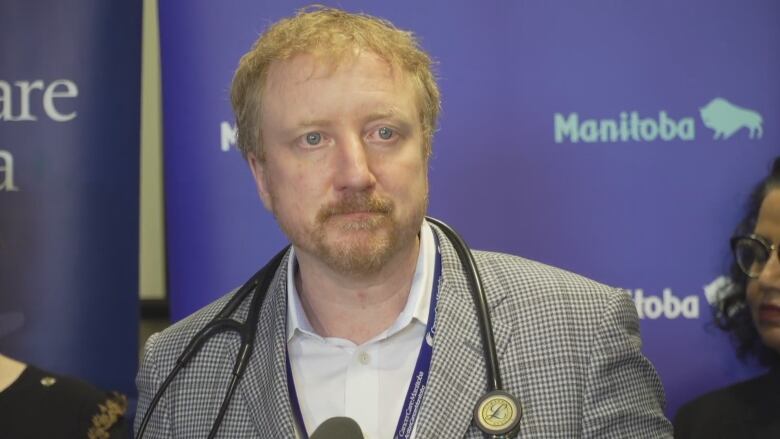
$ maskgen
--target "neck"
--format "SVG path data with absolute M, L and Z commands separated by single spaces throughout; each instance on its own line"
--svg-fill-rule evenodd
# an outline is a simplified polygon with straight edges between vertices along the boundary
M 17 380 L 26 367 L 25 364 L 4 356 L 0 354 L 0 393 L 7 388 Z
M 294 276 L 301 303 L 308 319 L 316 333 L 324 337 L 336 337 L 349 340 L 358 345 L 370 340 L 385 330 L 394 322 L 405 306 L 410 292 L 419 253 L 419 237 L 409 248 L 399 252 L 375 274 L 368 276 L 351 276 L 337 273 L 303 254 L 298 254 L 298 271 Z

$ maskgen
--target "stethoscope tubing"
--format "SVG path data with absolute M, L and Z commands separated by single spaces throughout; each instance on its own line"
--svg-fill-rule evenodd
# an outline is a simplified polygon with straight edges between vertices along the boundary
M 439 227 L 452 243 L 467 276 L 472 296 L 477 312 L 484 352 L 486 352 L 488 391 L 502 390 L 502 381 L 499 368 L 491 319 L 480 273 L 472 252 L 460 235 L 455 232 L 448 224 L 427 215 L 426 220 Z
M 145 431 L 153 413 L 162 396 L 177 374 L 194 358 L 206 341 L 222 332 L 229 331 L 236 332 L 240 337 L 241 345 L 235 361 L 229 385 L 209 434 L 209 439 L 215 437 L 236 387 L 242 377 L 250 359 L 254 343 L 255 331 L 262 303 L 277 268 L 290 247 L 287 246 L 275 256 L 247 282 L 240 288 L 216 316 L 193 337 L 177 359 L 174 367 L 158 389 L 151 401 L 145 413 L 135 438 L 140 439 Z M 254 292 L 246 320 L 242 323 L 230 317 L 244 300 Z

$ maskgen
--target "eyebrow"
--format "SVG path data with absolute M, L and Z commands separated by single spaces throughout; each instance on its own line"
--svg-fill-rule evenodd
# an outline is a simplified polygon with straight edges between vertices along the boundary
M 400 119 L 400 121 L 406 123 L 407 121 L 405 116 L 395 108 L 388 108 L 386 109 L 372 112 L 365 116 L 363 120 L 370 121 L 389 118 L 394 119 Z M 296 129 L 321 126 L 326 127 L 332 124 L 332 121 L 325 119 L 304 119 L 296 124 Z
M 296 128 L 302 128 L 318 126 L 327 126 L 331 124 L 331 122 L 325 119 L 305 119 L 296 124 Z
M 366 117 L 367 120 L 373 120 L 385 118 L 391 118 L 398 117 L 400 113 L 396 109 L 392 108 L 389 108 L 385 110 L 376 111 L 369 114 Z
M 393 108 L 390 108 L 386 110 L 373 112 L 367 115 L 365 119 L 367 122 L 371 122 L 383 119 L 391 119 L 393 123 L 406 130 L 413 130 L 416 125 L 415 115 L 407 115 Z

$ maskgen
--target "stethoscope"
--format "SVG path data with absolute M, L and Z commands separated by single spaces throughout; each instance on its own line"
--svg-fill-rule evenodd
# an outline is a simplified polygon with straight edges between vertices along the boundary
M 199 351 L 209 338 L 226 331 L 233 331 L 239 335 L 241 343 L 226 392 L 209 434 L 208 439 L 214 438 L 222 422 L 230 401 L 243 375 L 251 357 L 261 305 L 276 272 L 289 246 L 276 255 L 241 287 L 213 319 L 192 338 L 176 361 L 175 365 L 153 397 L 136 434 L 136 439 L 142 437 L 153 412 L 166 389 L 177 375 Z M 512 437 L 516 435 L 522 413 L 519 402 L 503 389 L 489 311 L 481 277 L 472 253 L 462 238 L 448 225 L 431 217 L 426 217 L 427 221 L 437 226 L 451 242 L 466 273 L 473 299 L 475 303 L 487 368 L 487 392 L 478 400 L 473 412 L 473 422 L 482 431 L 494 439 Z M 252 296 L 247 317 L 243 323 L 230 317 L 248 296 Z

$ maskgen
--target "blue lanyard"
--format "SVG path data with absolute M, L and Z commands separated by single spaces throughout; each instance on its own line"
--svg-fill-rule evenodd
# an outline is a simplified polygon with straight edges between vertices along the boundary
M 433 340 L 436 330 L 436 309 L 440 292 L 438 287 L 441 274 L 441 260 L 438 245 L 438 237 L 434 234 L 436 238 L 436 252 L 434 273 L 428 319 L 425 334 L 422 341 L 412 377 L 410 381 L 404 402 L 393 437 L 397 439 L 410 438 L 412 433 L 419 410 L 426 388 L 429 376 L 430 366 L 433 350 Z M 304 439 L 309 439 L 305 428 L 289 360 L 289 355 L 286 349 L 286 369 L 289 395 L 292 409 L 298 424 L 302 429 L 301 433 Z

